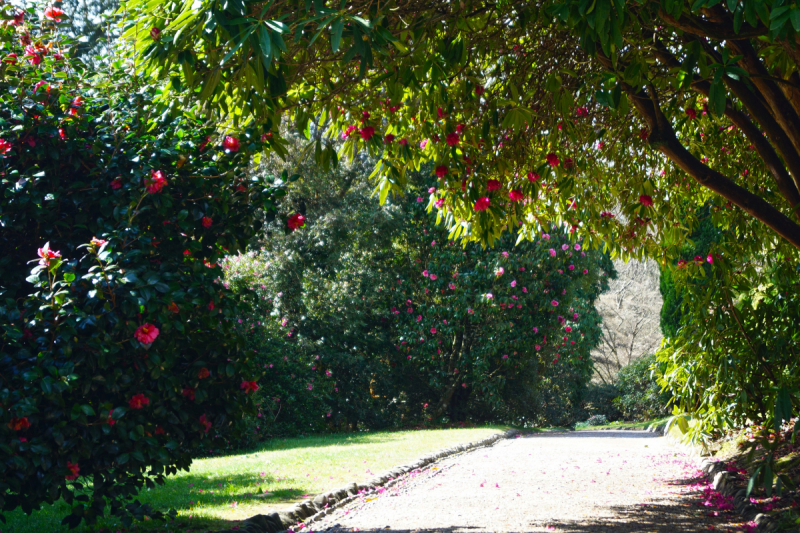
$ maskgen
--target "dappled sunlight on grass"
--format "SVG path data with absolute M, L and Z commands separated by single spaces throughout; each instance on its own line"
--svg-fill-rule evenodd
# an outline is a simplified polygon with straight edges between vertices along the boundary
M 250 452 L 195 460 L 190 472 L 182 472 L 168 479 L 164 486 L 142 491 L 139 500 L 161 510 L 175 509 L 179 512 L 177 521 L 166 524 L 156 521 L 148 521 L 135 525 L 132 531 L 181 531 L 187 529 L 219 529 L 230 526 L 230 521 L 243 520 L 257 514 L 271 512 L 329 489 L 368 479 L 387 470 L 431 452 L 457 444 L 480 440 L 506 428 L 502 426 L 489 426 L 480 428 L 340 434 L 273 440 Z M 65 527 L 57 525 L 69 509 L 64 503 L 56 503 L 28 517 L 19 512 L 8 514 L 9 523 L 0 529 L 22 533 L 48 531 L 67 531 Z M 117 520 L 103 520 L 101 526 L 109 528 L 120 527 Z

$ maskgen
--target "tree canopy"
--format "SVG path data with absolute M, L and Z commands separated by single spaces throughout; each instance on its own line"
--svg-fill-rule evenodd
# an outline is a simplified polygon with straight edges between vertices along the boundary
M 429 200 L 455 236 L 490 244 L 510 228 L 530 238 L 541 225 L 568 224 L 585 235 L 588 243 L 607 245 L 622 255 L 675 256 L 694 223 L 693 207 L 709 203 L 720 213 L 718 222 L 742 238 L 737 246 L 800 247 L 797 206 L 800 201 L 800 79 L 797 73 L 800 9 L 781 0 L 673 1 L 551 0 L 527 3 L 468 0 L 450 3 L 416 1 L 379 3 L 371 1 L 169 2 L 130 0 L 123 7 L 130 19 L 126 32 L 142 70 L 168 81 L 173 90 L 193 89 L 191 101 L 216 111 L 231 129 L 254 121 L 271 137 L 271 150 L 283 151 L 278 126 L 289 119 L 308 135 L 317 161 L 324 166 L 338 160 L 330 139 L 342 135 L 347 141 L 340 155 L 353 155 L 364 148 L 380 159 L 375 170 L 382 199 L 405 186 L 408 172 L 430 162 L 440 184 Z M 679 200 L 688 198 L 695 204 L 686 208 Z

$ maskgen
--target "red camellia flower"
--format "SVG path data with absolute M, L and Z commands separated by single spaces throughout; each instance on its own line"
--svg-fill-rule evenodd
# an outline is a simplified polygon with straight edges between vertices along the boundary
M 456 146 L 459 144 L 460 140 L 458 133 L 450 133 L 446 135 L 446 143 L 450 146 Z
M 107 422 L 109 426 L 113 426 L 116 422 L 116 420 L 114 420 L 112 415 L 113 411 L 109 411 L 108 413 Z
M 67 467 L 71 472 L 71 474 L 65 476 L 65 480 L 73 480 L 77 479 L 80 471 L 78 463 L 72 463 L 69 461 L 67 461 Z
M 53 6 L 49 6 L 44 10 L 44 15 L 47 19 L 52 20 L 57 22 L 61 22 L 62 18 L 59 17 L 66 15 L 64 11 L 58 7 Z
M 161 32 L 161 31 L 158 27 L 153 27 L 150 31 L 150 35 L 153 40 L 158 41 L 160 40 Z
M 13 23 L 12 21 L 12 26 L 16 26 L 21 25 L 24 21 L 25 16 L 25 12 L 21 11 L 14 15 Z
M 384 138 L 384 144 L 388 144 L 392 143 L 395 138 L 395 136 L 391 134 L 387 134 Z
M 231 152 L 238 152 L 240 145 L 239 141 L 237 138 L 230 136 L 226 136 L 223 141 L 222 145 L 223 149 L 229 150 Z
M 108 241 L 103 239 L 99 239 L 95 237 L 94 236 L 90 242 L 91 245 L 95 247 L 101 247 L 106 244 L 107 244 Z
M 62 257 L 59 251 L 51 250 L 49 247 L 49 242 L 42 248 L 38 249 L 37 253 L 40 258 L 39 263 L 40 266 L 48 266 L 52 260 Z
M 145 179 L 145 185 L 147 192 L 153 194 L 160 193 L 163 188 L 167 183 L 166 177 L 164 172 L 160 170 L 157 171 L 151 168 L 150 173 L 150 177 Z
M 510 200 L 515 201 L 519 201 L 523 199 L 523 194 L 521 190 L 517 189 L 513 190 L 511 190 L 508 195 Z
M 5 63 L 13 65 L 16 65 L 18 61 L 17 60 L 18 57 L 16 53 L 10 53 L 12 54 L 8 54 L 4 60 Z
M 648 195 L 642 194 L 639 198 L 639 202 L 643 205 L 649 207 L 653 206 L 653 201 L 652 197 Z
M 489 207 L 490 203 L 490 199 L 487 197 L 481 197 L 475 202 L 474 206 L 474 210 L 477 211 L 481 211 L 485 210 Z
M 177 313 L 181 312 L 180 311 L 180 310 L 176 303 L 173 300 L 167 308 L 170 312 Z
M 144 344 L 151 344 L 157 338 L 159 334 L 159 330 L 155 326 L 151 324 L 145 323 L 137 328 L 134 335 L 136 339 L 140 342 Z
M 558 156 L 554 153 L 551 153 L 547 154 L 546 159 L 547 163 L 552 167 L 556 167 L 560 164 L 560 160 Z
M 155 434 L 158 435 L 164 434 L 164 430 L 162 426 L 158 424 L 155 430 Z
M 205 428 L 204 432 L 208 434 L 208 432 L 212 426 L 211 422 L 208 421 L 206 415 L 204 414 L 199 417 L 200 424 L 201 423 Z
M 305 218 L 302 214 L 296 213 L 289 217 L 287 224 L 291 231 L 301 228 L 305 226 Z
M 198 379 L 204 379 L 209 377 L 210 376 L 210 372 L 206 367 L 202 367 L 198 372 Z
M 205 216 L 202 219 L 202 224 L 205 228 L 209 228 L 211 227 L 213 223 L 212 218 Z
M 448 170 L 448 166 L 440 165 L 435 168 L 435 173 L 437 177 L 442 178 L 447 175 Z
M 646 128 L 641 128 L 639 134 L 640 139 L 645 140 L 646 140 L 649 134 L 649 130 Z
M 29 428 L 31 424 L 28 421 L 27 417 L 12 417 L 10 421 L 7 425 L 10 429 L 16 431 L 20 431 Z
M 251 391 L 256 392 L 259 388 L 259 387 L 256 382 L 257 381 L 251 381 L 243 380 L 241 383 L 240 387 L 245 393 L 249 393 Z
M 692 119 L 696 119 L 697 115 L 697 113 L 695 109 L 691 108 L 687 108 L 685 111 L 689 118 Z
M 194 400 L 195 398 L 195 391 L 196 389 L 191 387 L 185 386 L 182 390 L 182 395 L 186 397 L 190 400 Z
M 487 189 L 490 193 L 492 191 L 499 190 L 501 187 L 501 182 L 495 179 L 491 179 L 487 181 Z
M 463 131 L 464 132 L 466 126 L 463 124 L 458 124 L 456 127 L 456 131 L 459 135 L 463 135 Z
M 370 126 L 366 126 L 362 128 L 359 131 L 361 137 L 364 141 L 368 141 L 374 136 L 375 132 L 375 131 L 374 127 Z
M 483 95 L 485 90 L 483 86 L 480 85 L 476 85 L 475 90 L 475 95 L 479 97 Z
M 409 143 L 408 142 L 407 138 L 404 138 L 399 141 L 398 141 L 400 145 L 405 146 Z
M 135 409 L 141 409 L 150 404 L 150 400 L 144 394 L 140 393 L 135 395 L 129 400 L 129 404 L 130 408 Z
M 11 143 L 8 142 L 3 139 L 0 139 L 0 155 L 2 155 L 8 153 L 12 149 L 11 147 Z
M 122 179 L 120 178 L 115 178 L 110 184 L 112 190 L 116 190 L 122 187 Z
M 538 173 L 534 172 L 528 172 L 527 175 L 527 179 L 531 182 L 535 182 L 539 180 L 540 179 L 540 175 Z

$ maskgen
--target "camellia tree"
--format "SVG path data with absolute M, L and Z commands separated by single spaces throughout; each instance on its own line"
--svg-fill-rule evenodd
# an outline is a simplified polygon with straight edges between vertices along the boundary
M 214 445 L 210 438 L 253 409 L 251 398 L 260 375 L 231 320 L 241 312 L 240 304 L 220 282 L 220 258 L 244 247 L 284 192 L 281 182 L 253 181 L 247 173 L 252 153 L 262 148 L 261 136 L 247 129 L 222 138 L 199 117 L 171 113 L 169 108 L 151 103 L 159 90 L 134 77 L 122 62 L 96 73 L 65 57 L 70 42 L 58 33 L 64 12 L 53 6 L 23 12 L 4 4 L 0 9 L 6 22 L 0 28 L 0 314 L 0 515 L 20 507 L 26 514 L 63 498 L 73 508 L 63 522 L 73 527 L 110 513 L 129 523 L 133 517 L 164 515 L 133 500 L 139 490 L 191 465 L 192 459 Z

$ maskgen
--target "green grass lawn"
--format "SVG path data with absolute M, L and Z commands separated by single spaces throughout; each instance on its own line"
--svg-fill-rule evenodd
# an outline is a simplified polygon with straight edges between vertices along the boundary
M 460 443 L 476 441 L 508 428 L 504 426 L 485 426 L 477 428 L 355 433 L 272 440 L 253 452 L 196 460 L 189 472 L 182 472 L 170 478 L 164 486 L 141 492 L 139 500 L 163 511 L 173 508 L 179 512 L 178 519 L 173 522 L 148 521 L 136 524 L 130 531 L 156 531 L 217 530 L 232 526 L 231 522 L 245 519 L 256 514 L 270 512 L 329 489 L 338 488 L 351 482 L 359 482 L 434 451 Z M 8 523 L 0 526 L 0 533 L 34 533 L 68 531 L 59 521 L 69 512 L 67 504 L 60 502 L 27 516 L 19 511 L 7 514 Z M 118 521 L 109 519 L 102 522 L 97 529 L 108 528 L 113 533 L 121 526 Z M 80 528 L 76 531 L 92 531 L 87 528 Z
M 584 427 L 585 428 L 576 428 L 577 431 L 581 431 L 603 429 L 610 429 L 624 427 L 629 427 L 644 430 L 649 426 L 654 424 L 658 425 L 659 424 L 666 423 L 670 417 L 665 417 L 660 419 L 638 422 L 629 422 L 619 421 L 610 423 L 605 425 Z

